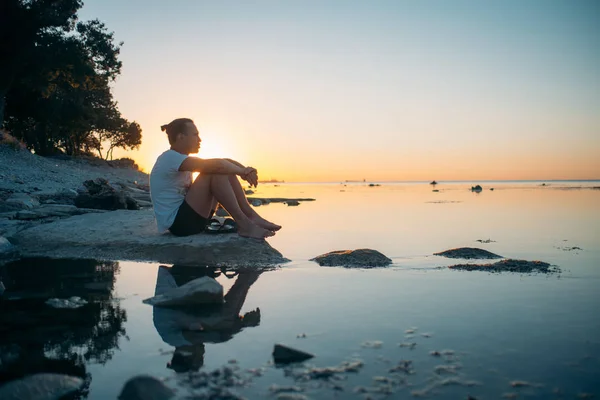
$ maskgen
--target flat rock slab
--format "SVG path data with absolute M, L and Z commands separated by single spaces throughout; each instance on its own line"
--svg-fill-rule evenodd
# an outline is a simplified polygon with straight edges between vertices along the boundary
M 41 224 L 14 234 L 11 239 L 23 257 L 48 256 L 55 258 L 66 258 L 149 261 L 174 264 L 199 265 L 214 265 L 236 267 L 244 267 L 271 266 L 289 261 L 263 240 L 243 238 L 234 233 L 218 235 L 199 234 L 185 237 L 177 237 L 169 233 L 158 234 L 152 210 L 118 210 L 98 214 L 94 213 L 75 216 L 47 224 Z
M 494 259 L 503 258 L 503 257 L 485 250 L 477 248 L 465 247 L 448 250 L 436 253 L 433 255 L 443 256 L 443 257 L 459 259 Z
M 368 249 L 358 249 L 356 250 L 345 250 L 333 251 L 316 257 L 310 260 L 316 262 L 321 266 L 334 266 L 366 268 L 375 267 L 383 267 L 391 264 L 392 260 L 376 250 Z
M 549 264 L 541 261 L 533 261 L 508 259 L 489 264 L 461 264 L 449 266 L 450 269 L 472 271 L 503 272 L 532 273 L 553 273 L 561 271 L 558 267 L 553 267 Z

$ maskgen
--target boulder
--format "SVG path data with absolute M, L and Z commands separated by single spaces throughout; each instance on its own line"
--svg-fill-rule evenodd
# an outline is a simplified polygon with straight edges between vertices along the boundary
M 316 261 L 321 266 L 332 266 L 355 267 L 363 268 L 376 267 L 381 267 L 386 266 L 392 263 L 392 260 L 376 250 L 368 249 L 359 249 L 355 250 L 344 250 L 334 251 L 315 257 L 309 261 Z
M 314 357 L 314 355 L 298 350 L 285 346 L 279 344 L 275 344 L 272 355 L 275 363 L 278 364 L 285 364 L 297 362 L 301 362 Z
M 285 202 L 287 205 L 288 206 L 298 206 L 300 203 L 296 200 L 289 200 Z
M 7 235 L 23 256 L 51 256 L 57 258 L 73 258 L 150 261 L 171 264 L 202 265 L 218 265 L 235 267 L 262 266 L 271 266 L 289 261 L 269 245 L 267 241 L 243 238 L 236 234 L 211 235 L 203 233 L 185 237 L 177 237 L 169 233 L 162 234 L 157 231 L 156 224 L 152 210 L 142 210 L 136 211 L 119 210 L 101 213 L 91 213 L 58 220 L 49 224 L 36 224 L 29 228 Z
M 5 200 L 5 204 L 15 206 L 21 209 L 30 209 L 37 206 L 40 204 L 38 200 L 24 193 L 13 193 Z
M 190 281 L 181 286 L 176 286 L 150 298 L 143 300 L 145 304 L 157 306 L 188 306 L 204 304 L 223 304 L 223 287 L 212 277 L 205 276 Z M 160 269 L 159 274 L 164 270 Z
M 457 259 L 491 259 L 504 258 L 501 256 L 482 249 L 467 247 L 461 248 L 455 248 L 433 254 L 435 255 Z
M 78 192 L 72 189 L 65 189 L 58 191 L 49 191 L 36 193 L 36 196 L 42 204 L 63 204 L 74 205 L 74 201 L 78 194 Z
M 139 206 L 136 201 L 122 190 L 118 190 L 111 186 L 105 178 L 99 178 L 94 180 L 88 180 L 83 183 L 83 188 L 80 189 L 78 195 L 74 200 L 74 204 L 79 208 L 86 208 L 110 210 L 124 209 L 133 210 L 138 210 Z
M 175 392 L 164 384 L 163 382 L 151 376 L 141 375 L 129 379 L 124 386 L 118 398 L 120 400 L 168 400 L 175 396 Z
M 67 375 L 47 373 L 40 373 L 38 374 L 30 375 L 24 378 L 9 382 L 0 387 L 0 399 L 5 400 L 20 400 L 24 399 L 47 400 L 58 400 L 77 391 L 83 386 L 84 382 L 82 378 Z

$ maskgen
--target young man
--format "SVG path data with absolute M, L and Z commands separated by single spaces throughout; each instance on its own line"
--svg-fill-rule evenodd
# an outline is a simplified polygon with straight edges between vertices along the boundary
M 171 148 L 159 156 L 150 174 L 150 192 L 159 232 L 169 231 L 178 236 L 185 236 L 203 232 L 219 202 L 237 222 L 237 232 L 240 236 L 259 239 L 272 236 L 282 227 L 260 217 L 247 201 L 243 188 L 237 178 L 239 176 L 255 188 L 258 183 L 257 169 L 246 167 L 236 161 L 228 159 L 202 159 L 195 157 L 189 157 L 189 153 L 197 153 L 200 148 L 201 139 L 197 128 L 191 119 L 181 118 L 161 127 L 161 131 L 166 131 Z M 193 182 L 192 172 L 200 173 Z

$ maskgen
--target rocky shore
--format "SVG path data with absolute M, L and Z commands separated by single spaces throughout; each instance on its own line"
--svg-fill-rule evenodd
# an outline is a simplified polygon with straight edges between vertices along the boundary
M 157 232 L 149 192 L 149 176 L 125 160 L 107 161 L 89 157 L 83 158 L 62 157 L 54 158 L 41 157 L 22 149 L 0 144 L 0 240 L 0 261 L 17 257 L 44 256 L 59 258 L 93 258 L 101 260 L 125 260 L 173 263 L 238 266 L 272 265 L 289 261 L 265 241 L 257 241 L 233 235 L 197 235 L 183 238 Z

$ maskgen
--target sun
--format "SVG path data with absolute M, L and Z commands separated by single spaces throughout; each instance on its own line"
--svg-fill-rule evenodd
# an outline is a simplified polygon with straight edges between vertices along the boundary
M 226 138 L 223 136 L 211 131 L 201 131 L 200 136 L 202 140 L 199 152 L 196 156 L 204 159 L 217 158 L 231 158 L 231 149 L 227 142 Z

